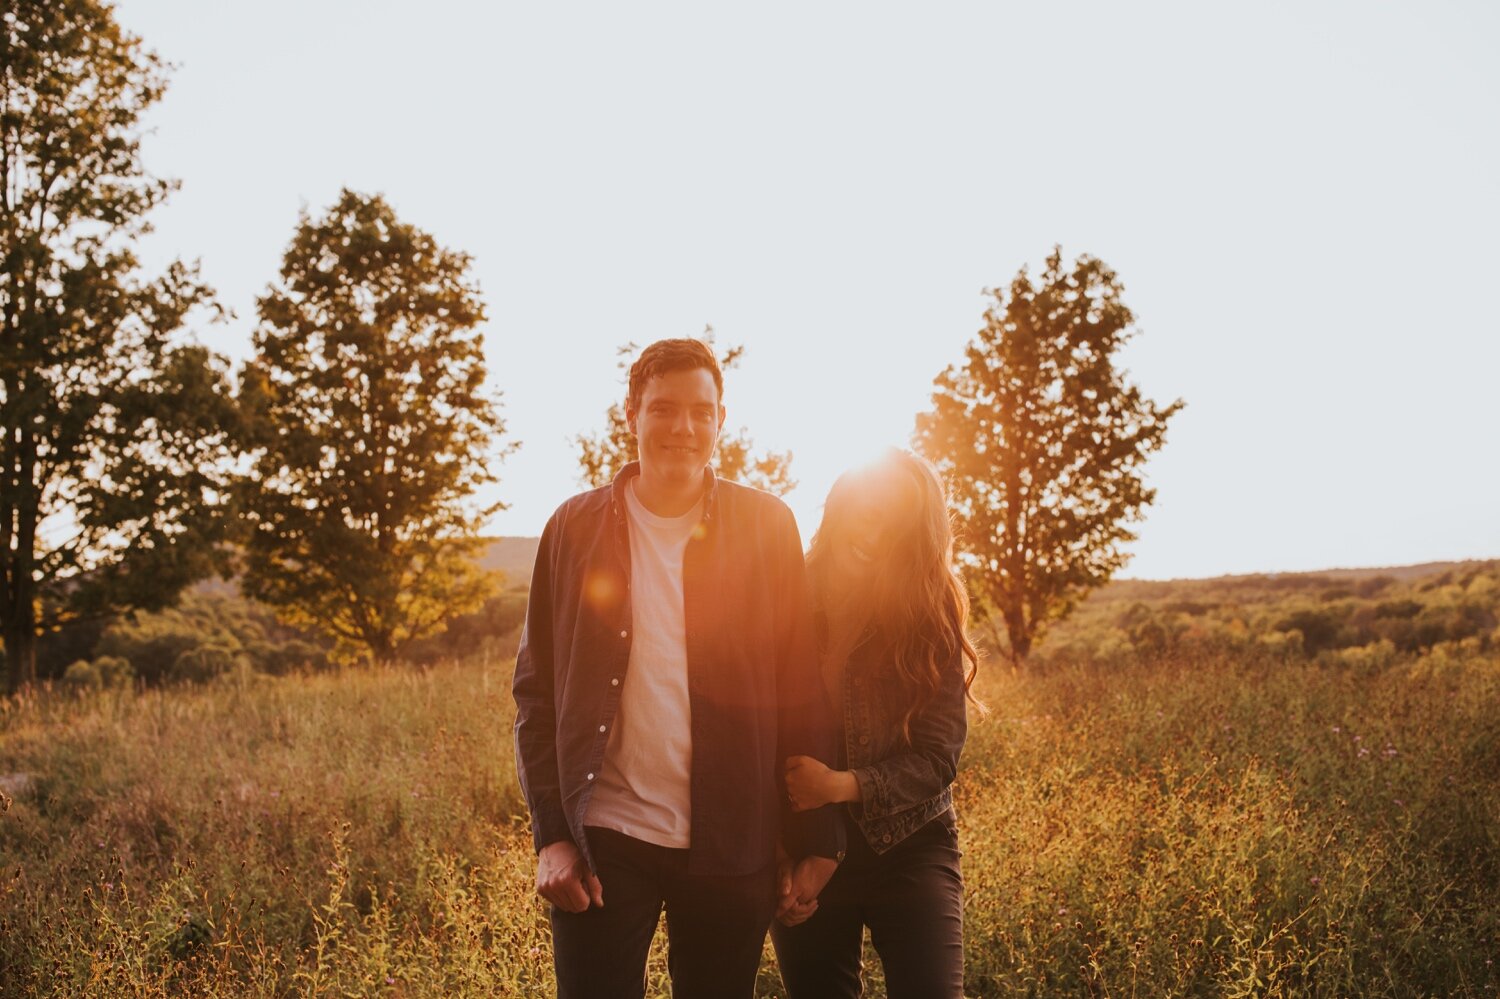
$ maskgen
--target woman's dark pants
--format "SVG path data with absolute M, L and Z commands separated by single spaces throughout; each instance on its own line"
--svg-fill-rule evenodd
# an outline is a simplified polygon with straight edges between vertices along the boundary
M 819 909 L 805 922 L 792 928 L 774 924 L 771 933 L 789 999 L 837 999 L 861 996 L 860 974 L 863 928 L 869 926 L 873 946 L 881 959 L 889 999 L 963 999 L 962 888 L 956 830 L 951 812 L 934 819 L 883 855 L 875 855 L 854 823 L 848 825 L 848 855 L 819 898 Z
M 644 996 L 647 955 L 664 906 L 666 911 L 669 969 L 675 999 L 751 999 L 767 928 L 776 907 L 774 869 L 745 876 L 725 877 L 690 875 L 687 871 L 688 850 L 658 847 L 607 829 L 591 828 L 587 832 L 606 904 L 576 914 L 552 907 L 552 927 L 558 988 L 561 999 L 627 999 Z

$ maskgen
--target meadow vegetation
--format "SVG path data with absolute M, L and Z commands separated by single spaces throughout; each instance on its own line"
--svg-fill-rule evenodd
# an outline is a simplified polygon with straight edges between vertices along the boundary
M 991 660 L 978 689 L 991 711 L 975 718 L 957 789 L 966 879 L 967 989 L 972 996 L 1493 996 L 1500 980 L 1500 654 L 1459 643 L 1358 663 L 1261 643 L 1235 652 L 1171 649 L 1094 664 L 1058 661 L 1024 674 Z M 212 682 L 170 688 L 59 686 L 0 703 L 0 787 L 11 800 L 0 822 L 0 994 L 24 996 L 551 995 L 546 915 L 531 891 L 533 861 L 512 765 L 509 657 L 481 655 L 424 668 L 354 669 L 274 677 L 238 670 Z M 650 965 L 655 994 L 667 994 L 660 946 Z M 780 994 L 769 954 L 759 994 Z M 869 994 L 883 995 L 876 966 Z

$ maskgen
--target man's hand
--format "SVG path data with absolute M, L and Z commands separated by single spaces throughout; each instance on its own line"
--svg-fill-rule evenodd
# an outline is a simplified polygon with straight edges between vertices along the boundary
M 781 893 L 776 918 L 786 926 L 794 926 L 810 917 L 816 910 L 818 896 L 837 869 L 838 862 L 830 858 L 809 856 L 793 865 L 786 862 L 782 863 L 780 882 Z
M 539 854 L 536 881 L 537 894 L 567 912 L 576 913 L 585 911 L 591 903 L 603 907 L 602 884 L 588 868 L 575 844 L 565 839 L 544 846 Z
M 790 803 L 794 811 L 807 811 L 829 803 L 859 800 L 858 782 L 851 771 L 833 771 L 821 761 L 813 757 L 798 755 L 789 757 L 785 764 L 785 782 Z

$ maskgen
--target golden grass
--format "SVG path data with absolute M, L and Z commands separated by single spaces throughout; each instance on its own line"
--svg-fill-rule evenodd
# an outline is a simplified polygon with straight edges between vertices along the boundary
M 980 692 L 993 711 L 973 724 L 958 791 L 965 858 L 968 992 L 976 996 L 1496 996 L 1500 977 L 1500 661 L 1476 657 L 1408 662 L 1377 672 L 1260 660 L 1165 661 L 1115 672 L 1085 669 L 1017 677 L 992 664 Z M 168 691 L 39 696 L 0 705 L 0 773 L 33 773 L 35 782 L 0 818 L 0 994 L 22 996 L 551 995 L 545 912 L 531 893 L 532 859 L 511 759 L 509 661 L 477 661 L 417 671 L 357 671 Z M 667 994 L 660 945 L 649 971 L 656 991 Z M 777 995 L 778 981 L 768 958 L 759 994 Z M 884 995 L 873 967 L 870 995 Z

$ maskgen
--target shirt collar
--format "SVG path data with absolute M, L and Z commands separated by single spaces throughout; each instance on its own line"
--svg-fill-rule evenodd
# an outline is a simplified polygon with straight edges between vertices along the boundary
M 639 460 L 626 464 L 615 477 L 611 486 L 612 509 L 616 518 L 622 522 L 626 516 L 626 507 L 625 492 L 630 480 L 642 473 Z M 703 521 L 707 522 L 713 519 L 717 511 L 717 491 L 718 479 L 712 467 L 704 467 L 705 489 L 702 499 L 703 505 Z

